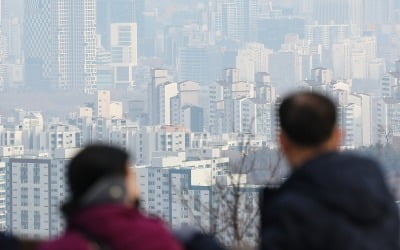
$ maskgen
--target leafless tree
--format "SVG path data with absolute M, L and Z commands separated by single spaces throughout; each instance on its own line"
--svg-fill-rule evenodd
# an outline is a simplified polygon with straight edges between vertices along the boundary
M 226 240 L 232 243 L 234 247 L 245 248 L 254 247 L 254 239 L 257 243 L 259 228 L 259 221 L 260 212 L 258 202 L 259 193 L 263 186 L 249 187 L 246 182 L 247 176 L 251 173 L 256 170 L 257 162 L 256 150 L 252 149 L 251 142 L 252 134 L 248 134 L 242 138 L 245 143 L 241 151 L 241 157 L 238 166 L 230 166 L 231 169 L 227 172 L 225 182 L 217 182 L 214 187 L 213 193 L 215 204 L 211 212 L 214 216 L 215 220 L 211 221 L 214 223 L 213 229 L 213 233 L 222 237 L 227 237 Z M 266 177 L 266 185 L 272 185 L 277 174 L 281 159 L 279 153 L 276 162 L 270 165 L 263 167 L 267 168 L 270 175 Z
M 217 177 L 211 188 L 212 203 L 207 205 L 202 204 L 202 209 L 204 216 L 209 216 L 210 220 L 210 227 L 205 227 L 199 223 L 199 227 L 203 230 L 216 236 L 223 242 L 231 247 L 236 247 L 242 249 L 250 249 L 255 247 L 258 240 L 259 227 L 260 221 L 259 194 L 263 187 L 262 185 L 247 185 L 247 178 L 251 173 L 258 170 L 257 166 L 262 166 L 266 173 L 265 180 L 266 185 L 275 185 L 279 169 L 281 165 L 281 154 L 277 152 L 276 159 L 265 162 L 257 162 L 257 153 L 261 149 L 252 146 L 252 139 L 255 138 L 253 133 L 250 131 L 247 133 L 240 134 L 239 148 L 238 152 L 240 157 L 233 162 L 231 161 L 223 176 Z M 189 207 L 189 212 L 193 217 L 195 213 L 192 207 Z M 193 197 L 182 197 L 182 200 L 193 199 Z M 263 151 L 267 148 L 261 148 Z
M 392 125 L 389 125 L 387 131 L 386 130 L 382 125 L 378 125 L 378 132 L 379 136 L 384 138 L 386 145 L 388 145 L 390 144 L 393 137 L 393 129 Z

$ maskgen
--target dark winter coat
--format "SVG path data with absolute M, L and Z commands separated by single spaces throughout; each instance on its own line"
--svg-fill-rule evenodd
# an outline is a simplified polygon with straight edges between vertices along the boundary
M 373 161 L 353 155 L 338 153 L 329 153 L 317 157 L 295 170 L 286 182 L 277 190 L 265 189 L 261 200 L 261 250 L 399 250 L 399 222 L 398 209 L 388 188 L 378 164 Z
M 65 234 L 61 238 L 54 241 L 43 243 L 39 249 L 42 250 L 89 250 L 96 249 L 86 235 L 86 233 L 90 234 L 90 238 L 97 239 L 101 239 L 102 243 L 106 243 L 110 249 L 115 250 L 182 250 L 181 246 L 163 223 L 157 219 L 149 218 L 144 215 L 137 209 L 118 204 L 109 204 L 88 208 L 74 216 L 70 222 L 70 225 Z

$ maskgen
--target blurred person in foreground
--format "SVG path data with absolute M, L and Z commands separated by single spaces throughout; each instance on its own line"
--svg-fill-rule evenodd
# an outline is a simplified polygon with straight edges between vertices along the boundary
M 67 180 L 71 199 L 62 207 L 66 219 L 67 227 L 65 234 L 58 239 L 40 244 L 38 249 L 43 250 L 89 250 L 100 249 L 127 250 L 131 249 L 140 250 L 182 250 L 181 246 L 161 220 L 146 217 L 139 209 L 139 192 L 134 171 L 130 166 L 129 156 L 125 151 L 113 147 L 101 145 L 93 145 L 87 147 L 71 160 L 67 169 Z
M 338 152 L 341 144 L 342 134 L 337 124 L 337 112 L 335 104 L 327 97 L 319 94 L 302 92 L 291 95 L 284 99 L 279 109 L 280 130 L 279 139 L 280 147 L 292 170 L 291 175 L 279 189 L 266 188 L 262 194 L 261 205 L 261 250 L 399 250 L 399 222 L 398 209 L 385 181 L 379 165 L 374 161 L 352 154 Z
M 67 179 L 70 195 L 70 199 L 63 207 L 67 225 L 66 231 L 60 238 L 50 241 L 34 241 L 18 238 L 12 235 L 0 234 L 0 250 L 11 250 L 38 250 L 161 250 L 200 250 L 204 249 L 215 250 L 220 250 L 224 249 L 213 236 L 202 233 L 194 228 L 187 226 L 172 233 L 161 220 L 146 216 L 139 208 L 139 191 L 134 170 L 130 166 L 129 156 L 123 149 L 102 145 L 93 145 L 85 148 L 76 156 L 71 161 L 67 167 Z

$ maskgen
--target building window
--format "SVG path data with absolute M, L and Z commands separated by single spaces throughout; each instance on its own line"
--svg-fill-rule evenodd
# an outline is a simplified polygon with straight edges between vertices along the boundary
M 24 188 L 26 187 L 22 188 L 21 189 L 21 196 L 20 198 L 21 202 L 21 206 L 28 206 L 28 188 Z
M 40 189 L 38 188 L 34 188 L 34 206 L 36 207 L 40 206 Z
M 20 180 L 22 184 L 24 184 L 28 183 L 28 167 L 26 166 L 22 166 L 20 169 Z
M 21 224 L 21 228 L 27 230 L 28 228 L 28 211 L 26 210 L 22 210 L 21 213 L 21 219 L 20 217 Z
M 40 167 L 37 163 L 34 167 L 33 172 L 34 170 L 33 177 L 34 184 L 40 184 Z
M 196 223 L 200 225 L 201 223 L 201 216 L 194 216 Z
M 196 211 L 200 211 L 201 209 L 201 205 L 200 196 L 199 194 L 195 194 L 194 199 L 194 210 Z
M 36 230 L 40 230 L 40 213 L 39 211 L 35 211 L 34 214 L 34 229 Z

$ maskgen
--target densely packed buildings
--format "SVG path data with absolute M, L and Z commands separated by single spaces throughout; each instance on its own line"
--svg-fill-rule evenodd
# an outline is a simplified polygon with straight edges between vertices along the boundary
M 172 1 L 116 0 L 43 0 L 39 1 L 0 0 L 0 95 L 17 96 L 22 93 L 32 96 L 41 91 L 57 97 L 61 94 L 75 100 L 67 112 L 48 112 L 48 106 L 57 106 L 44 98 L 38 106 L 27 98 L 28 108 L 17 107 L 0 109 L 0 229 L 30 237 L 41 238 L 59 234 L 64 226 L 59 207 L 68 194 L 64 177 L 65 165 L 79 149 L 90 143 L 106 143 L 126 148 L 134 160 L 145 209 L 162 217 L 174 227 L 184 224 L 193 224 L 205 230 L 217 233 L 228 243 L 233 233 L 225 212 L 234 197 L 240 197 L 235 203 L 241 213 L 240 224 L 254 226 L 242 236 L 250 240 L 257 236 L 256 226 L 250 218 L 257 217 L 258 192 L 274 172 L 277 144 L 278 123 L 276 109 L 282 97 L 294 90 L 317 91 L 331 96 L 338 105 L 339 124 L 344 131 L 343 148 L 351 149 L 379 144 L 400 144 L 400 60 L 400 6 L 393 0 L 304 0 L 293 1 L 229 0 L 181 1 L 170 8 Z M 222 200 L 221 191 L 228 192 Z M 75 99 L 74 92 L 82 95 Z

